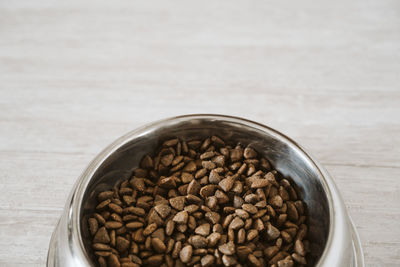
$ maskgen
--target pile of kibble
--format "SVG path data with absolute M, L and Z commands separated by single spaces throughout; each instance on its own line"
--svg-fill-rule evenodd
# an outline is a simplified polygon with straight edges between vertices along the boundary
M 177 138 L 165 141 L 153 155 L 145 155 L 130 179 L 117 184 L 110 190 L 99 193 L 97 197 L 98 205 L 88 221 L 89 232 L 92 236 L 91 253 L 99 266 L 117 267 L 152 266 L 251 266 L 260 267 L 264 266 L 279 267 L 303 266 L 307 264 L 306 255 L 309 251 L 309 243 L 306 239 L 307 233 L 307 221 L 305 205 L 296 192 L 290 181 L 282 177 L 277 171 L 272 169 L 267 159 L 263 158 L 252 147 L 239 144 L 229 145 L 216 135 L 202 140 L 183 141 Z

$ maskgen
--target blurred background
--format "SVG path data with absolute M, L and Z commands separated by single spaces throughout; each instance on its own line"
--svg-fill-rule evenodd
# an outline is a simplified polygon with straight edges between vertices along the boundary
M 334 177 L 361 237 L 367 266 L 400 266 L 400 0 L 333 1 L 191 1 L 186 0 L 174 1 L 53 1 L 49 0 L 21 1 L 0 0 L 0 266 L 44 266 L 50 237 L 74 183 L 91 159 L 117 137 L 143 124 L 171 116 L 193 113 L 215 113 L 239 116 L 271 126 L 298 141 L 322 163 Z

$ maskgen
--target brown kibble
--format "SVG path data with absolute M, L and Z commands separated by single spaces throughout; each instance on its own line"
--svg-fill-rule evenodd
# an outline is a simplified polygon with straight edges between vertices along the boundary
M 108 206 L 111 202 L 111 199 L 107 199 L 103 201 L 95 207 L 97 208 L 95 209 L 99 210 L 103 209 Z
M 264 255 L 269 259 L 270 259 L 274 256 L 279 252 L 279 248 L 276 246 L 270 246 L 264 250 Z
M 135 189 L 141 192 L 144 192 L 146 188 L 144 183 L 144 179 L 143 178 L 139 178 L 135 177 L 131 179 L 130 183 L 134 189 Z
M 208 246 L 210 247 L 214 247 L 217 243 L 221 237 L 221 234 L 217 232 L 215 232 L 211 234 L 207 237 L 208 242 Z
M 199 235 L 206 236 L 208 236 L 210 232 L 211 227 L 209 223 L 206 223 L 202 224 L 195 229 L 195 233 Z
M 118 258 L 115 254 L 111 254 L 108 258 L 108 266 L 111 267 L 119 267 L 121 266 Z
M 277 266 L 280 267 L 293 267 L 294 265 L 294 263 L 290 258 L 288 259 L 279 260 L 277 263 Z
M 298 254 L 294 253 L 290 256 L 292 256 L 293 260 L 301 264 L 306 265 L 307 263 L 306 259 Z
M 194 178 L 193 174 L 185 172 L 183 172 L 181 176 L 182 183 L 187 184 L 185 183 L 190 183 Z
M 122 237 L 118 236 L 116 239 L 116 245 L 117 249 L 119 252 L 123 252 L 127 250 L 128 250 L 130 243 L 128 240 Z
M 241 159 L 243 155 L 243 151 L 239 148 L 235 148 L 230 151 L 230 158 L 232 162 L 235 162 L 241 160 Z
M 202 161 L 202 167 L 208 170 L 211 170 L 216 168 L 216 164 L 214 162 L 210 161 Z
M 231 177 L 228 177 L 224 179 L 219 182 L 218 184 L 222 190 L 223 189 L 226 193 L 227 192 L 232 188 L 234 181 L 235 180 Z
M 162 178 L 159 182 L 159 186 L 166 189 L 172 189 L 176 187 L 176 184 L 175 179 L 172 175 L 171 177 Z
M 156 223 L 152 223 L 150 224 L 144 229 L 143 234 L 145 236 L 147 236 L 153 233 L 157 228 L 158 227 Z
M 276 195 L 270 199 L 269 203 L 275 208 L 281 208 L 283 204 L 283 201 L 280 195 Z
M 250 253 L 252 253 L 252 251 L 249 247 L 245 246 L 239 246 L 236 250 L 237 256 L 238 254 L 239 259 L 243 260 L 247 258 Z
M 160 160 L 163 165 L 167 167 L 171 165 L 174 158 L 174 155 L 172 154 L 168 154 L 162 157 L 161 158 Z
M 297 239 L 295 242 L 294 246 L 294 250 L 297 254 L 301 256 L 305 256 L 305 251 L 303 242 L 301 240 Z
M 181 196 L 177 196 L 179 197 L 176 197 L 169 199 L 169 202 L 172 207 L 177 210 L 183 210 L 184 208 L 185 201 L 185 197 Z
M 235 217 L 230 224 L 229 227 L 233 229 L 234 230 L 240 229 L 240 228 L 244 226 L 244 224 L 243 220 L 238 217 Z
M 195 172 L 197 168 L 195 162 L 193 161 L 189 161 L 191 162 L 188 162 L 185 166 L 182 171 L 191 173 Z
M 93 246 L 92 246 L 94 250 L 102 250 L 107 251 L 111 250 L 110 246 L 102 243 L 93 243 Z
M 258 236 L 258 231 L 254 229 L 250 229 L 247 234 L 247 239 L 248 241 L 252 241 L 254 239 Z
M 236 257 L 225 255 L 222 256 L 222 261 L 225 267 L 226 266 L 232 266 L 236 264 L 237 264 L 237 260 L 234 258 Z
M 192 180 L 189 184 L 188 188 L 187 189 L 187 194 L 196 195 L 199 193 L 201 186 L 197 180 Z
M 180 259 L 183 263 L 187 263 L 191 260 L 193 249 L 191 245 L 186 245 L 188 246 L 183 247 L 179 254 Z
M 163 241 L 162 241 L 158 238 L 152 238 L 151 240 L 151 244 L 153 248 L 156 252 L 161 253 L 165 252 L 166 248 L 166 247 Z
M 111 203 L 108 205 L 110 209 L 119 214 L 122 214 L 123 209 L 118 205 L 114 204 L 115 203 Z
M 201 259 L 201 266 L 204 267 L 208 267 L 213 265 L 215 261 L 215 257 L 212 255 L 206 254 L 208 255 L 203 256 Z
M 261 267 L 261 263 L 260 262 L 253 254 L 249 254 L 248 257 L 248 259 L 252 266 L 257 267 Z
M 98 230 L 98 221 L 94 218 L 89 218 L 88 221 L 89 229 L 92 236 L 95 235 Z
M 215 155 L 215 152 L 213 151 L 207 151 L 200 155 L 200 159 L 203 160 L 211 158 Z
M 242 205 L 242 209 L 251 214 L 253 214 L 257 213 L 258 210 L 254 205 L 246 203 Z
M 257 153 L 254 149 L 250 147 L 246 147 L 244 150 L 244 154 L 243 155 L 245 159 L 252 159 L 257 157 Z
M 163 146 L 167 147 L 171 147 L 177 145 L 179 141 L 179 139 L 177 138 L 172 138 L 174 139 L 170 139 L 164 142 L 163 145 Z
M 270 182 L 266 179 L 254 179 L 251 185 L 251 188 L 262 188 L 266 187 L 269 183 Z
M 246 237 L 246 233 L 244 229 L 242 228 L 240 229 L 239 230 L 237 234 L 237 243 L 240 244 L 245 242 Z
M 105 191 L 100 193 L 99 193 L 97 197 L 100 203 L 101 202 L 105 200 L 110 199 L 113 197 L 114 193 L 114 191 Z
M 207 245 L 207 240 L 204 236 L 198 235 L 194 235 L 190 237 L 189 242 L 194 246 L 192 247 L 199 248 L 205 248 Z
M 110 242 L 110 238 L 107 231 L 105 227 L 101 227 L 97 232 L 94 237 L 93 242 L 96 243 L 108 243 Z
M 165 204 L 159 204 L 161 205 L 156 205 L 154 208 L 157 213 L 161 216 L 161 218 L 165 219 L 170 213 L 171 211 L 171 207 L 169 205 Z
M 221 181 L 221 177 L 220 176 L 215 170 L 211 170 L 209 177 L 209 182 L 213 184 L 217 184 Z
M 165 232 L 168 236 L 171 236 L 174 230 L 175 223 L 173 222 L 175 221 L 170 220 L 166 223 Z
M 280 231 L 270 223 L 267 223 L 267 235 L 269 240 L 274 240 L 279 237 L 280 233 Z
M 235 214 L 239 217 L 243 219 L 248 219 L 249 217 L 248 211 L 247 213 L 245 210 L 241 209 L 236 209 L 235 212 Z
M 141 168 L 145 169 L 149 169 L 153 167 L 153 162 L 152 158 L 148 155 L 145 155 L 142 159 L 141 163 L 140 164 Z
M 126 224 L 126 228 L 131 229 L 133 229 L 142 228 L 144 224 L 141 222 L 131 222 Z
M 293 203 L 294 202 L 289 201 L 287 203 L 286 201 L 287 207 L 287 213 L 289 220 L 294 221 L 292 222 L 296 222 L 299 218 L 299 217 L 296 207 Z
M 205 217 L 210 223 L 215 224 L 219 223 L 220 217 L 220 215 L 218 213 L 214 212 L 207 212 L 205 215 Z
M 212 184 L 210 184 L 203 186 L 200 190 L 200 195 L 202 198 L 206 198 L 212 196 L 215 192 L 215 191 L 217 188 L 217 186 Z
M 145 265 L 148 266 L 160 266 L 163 260 L 163 255 L 159 255 L 161 254 L 157 255 L 151 256 L 145 261 Z
M 218 247 L 218 250 L 222 253 L 226 255 L 233 255 L 235 252 L 235 245 L 231 240 L 230 242 L 223 244 Z
M 173 221 L 180 224 L 186 224 L 188 220 L 188 218 L 189 216 L 187 211 L 183 211 L 179 212 L 174 216 Z

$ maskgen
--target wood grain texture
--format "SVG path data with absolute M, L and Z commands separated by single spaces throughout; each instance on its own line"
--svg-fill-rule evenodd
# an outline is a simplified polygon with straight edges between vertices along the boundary
M 173 1 L 37 1 L 0 1 L 0 266 L 44 266 L 49 240 L 73 183 L 89 162 L 100 150 L 120 135 L 145 123 L 171 116 L 190 113 L 217 113 L 241 116 L 266 124 L 285 133 L 300 143 L 325 165 L 336 181 L 361 237 L 367 266 L 400 266 L 400 22 L 400 2 L 395 0 L 317 1 Z

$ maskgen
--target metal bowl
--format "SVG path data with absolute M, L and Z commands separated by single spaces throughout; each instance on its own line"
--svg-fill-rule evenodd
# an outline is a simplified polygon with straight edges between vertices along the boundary
M 129 178 L 142 156 L 155 150 L 165 139 L 176 136 L 185 139 L 214 135 L 219 135 L 225 139 L 252 145 L 259 153 L 263 154 L 282 175 L 291 179 L 296 183 L 300 196 L 307 205 L 309 218 L 309 236 L 312 252 L 313 266 L 347 266 L 364 267 L 364 259 L 359 239 L 356 231 L 335 185 L 328 173 L 302 148 L 294 141 L 275 130 L 263 125 L 241 118 L 218 115 L 186 115 L 162 120 L 145 126 L 133 131 L 118 139 L 99 154 L 89 165 L 76 183 L 68 200 L 63 213 L 52 236 L 49 249 L 47 263 L 47 267 L 62 266 L 88 266 L 93 265 L 90 256 L 90 240 L 86 225 L 87 215 L 94 210 L 96 193 L 112 187 L 116 181 Z

